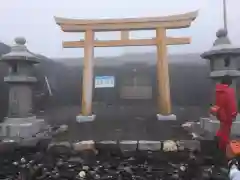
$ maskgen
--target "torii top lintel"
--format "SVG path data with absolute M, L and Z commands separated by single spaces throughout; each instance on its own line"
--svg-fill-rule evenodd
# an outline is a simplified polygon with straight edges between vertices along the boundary
M 55 18 L 56 23 L 59 25 L 64 32 L 84 32 L 88 29 L 90 29 L 97 32 L 98 31 L 113 31 L 136 30 L 148 30 L 155 29 L 161 27 L 168 29 L 186 28 L 190 26 L 193 20 L 194 21 L 198 15 L 198 11 L 194 11 L 188 13 L 168 16 L 158 17 L 140 18 L 136 18 L 114 19 L 88 19 L 90 20 L 82 19 L 72 19 L 56 17 Z

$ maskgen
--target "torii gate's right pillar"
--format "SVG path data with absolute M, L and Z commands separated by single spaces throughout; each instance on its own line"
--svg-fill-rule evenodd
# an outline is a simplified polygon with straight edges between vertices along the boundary
M 169 73 L 168 67 L 167 52 L 166 32 L 166 28 L 159 28 L 157 30 L 156 28 L 156 33 L 157 61 L 157 84 L 158 88 L 157 92 L 158 92 L 157 96 L 158 106 L 158 112 L 157 116 L 158 120 L 176 120 L 176 116 L 172 114 L 171 113 L 171 99 L 170 92 Z

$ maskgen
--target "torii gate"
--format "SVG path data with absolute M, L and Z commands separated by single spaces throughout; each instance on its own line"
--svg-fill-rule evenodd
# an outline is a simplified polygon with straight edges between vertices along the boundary
M 58 24 L 64 32 L 85 32 L 85 41 L 77 41 L 63 42 L 63 48 L 84 48 L 84 57 L 83 80 L 83 87 L 81 117 L 88 117 L 92 116 L 92 99 L 93 85 L 94 47 L 110 47 L 133 46 L 150 46 L 155 45 L 157 48 L 157 63 L 158 97 L 158 112 L 159 110 L 158 118 L 166 119 L 171 116 L 171 104 L 169 78 L 167 54 L 167 45 L 171 45 L 190 44 L 190 38 L 180 38 L 166 37 L 166 30 L 169 29 L 185 28 L 190 27 L 191 24 L 196 18 L 199 13 L 196 11 L 184 14 L 161 17 L 139 18 L 111 19 L 98 19 L 91 20 L 71 19 L 55 17 L 56 24 Z M 156 38 L 150 39 L 129 39 L 129 31 L 133 30 L 156 30 Z M 106 40 L 108 41 L 95 40 L 94 33 L 101 31 L 121 31 L 121 40 Z

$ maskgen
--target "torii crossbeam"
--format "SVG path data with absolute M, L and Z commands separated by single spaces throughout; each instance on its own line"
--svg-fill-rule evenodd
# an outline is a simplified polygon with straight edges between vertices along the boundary
M 190 44 L 190 37 L 182 38 L 166 37 L 166 29 L 173 29 L 186 28 L 190 26 L 197 16 L 198 12 L 194 11 L 189 13 L 162 17 L 140 18 L 112 19 L 87 20 L 75 19 L 70 19 L 55 17 L 56 22 L 64 32 L 85 32 L 85 41 L 77 41 L 63 42 L 63 48 L 84 48 L 84 58 L 83 81 L 82 107 L 81 114 L 83 116 L 92 116 L 92 99 L 93 85 L 94 47 L 110 47 L 133 46 L 157 46 L 157 63 L 158 97 L 158 107 L 159 113 L 158 117 L 162 116 L 165 120 L 171 113 L 171 104 L 169 78 L 167 55 L 167 45 L 171 45 Z M 95 40 L 94 33 L 101 31 L 121 31 L 121 40 L 111 40 L 105 41 Z M 136 30 L 156 30 L 156 38 L 150 39 L 130 39 L 129 35 L 129 31 L 134 31 Z

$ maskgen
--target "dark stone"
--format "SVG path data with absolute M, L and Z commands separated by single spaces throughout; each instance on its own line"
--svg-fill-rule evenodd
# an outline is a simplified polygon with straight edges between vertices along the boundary
M 120 155 L 122 155 L 122 152 L 119 145 L 116 141 L 99 141 L 101 142 L 96 142 L 95 146 L 98 152 L 98 155 L 108 157 Z
M 48 138 L 40 139 L 38 143 L 37 144 L 38 149 L 41 151 L 46 151 L 47 150 L 49 145 L 52 140 L 50 137 Z
M 94 151 L 90 150 L 84 150 L 79 153 L 81 157 L 83 160 L 83 164 L 88 165 L 94 164 L 96 161 L 96 155 Z
M 18 147 L 19 146 L 18 143 L 14 142 L 0 142 L 0 154 L 10 153 L 14 153 L 14 152 Z
M 180 139 L 179 144 L 185 148 L 183 149 L 191 150 L 195 150 L 200 151 L 200 142 L 197 140 L 181 140 Z
M 53 154 L 59 155 L 60 154 L 65 154 L 67 155 L 72 153 L 72 147 L 70 143 L 68 142 L 64 142 L 60 143 L 54 143 L 49 145 L 48 148 L 48 153 Z
M 202 140 L 201 139 L 200 144 L 201 153 L 207 156 L 214 156 L 216 152 L 217 148 L 218 150 L 217 146 L 218 148 L 216 141 L 214 140 Z

